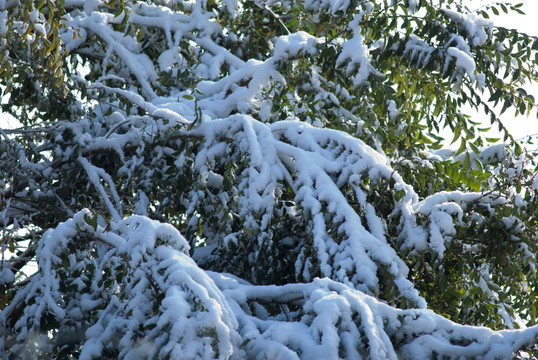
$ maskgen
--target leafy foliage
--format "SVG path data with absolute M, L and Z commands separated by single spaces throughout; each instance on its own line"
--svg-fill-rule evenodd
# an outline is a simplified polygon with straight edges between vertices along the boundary
M 0 129 L 0 211 L 3 229 L 0 277 L 0 350 L 5 357 L 68 358 L 311 358 L 312 351 L 327 358 L 446 356 L 503 358 L 535 352 L 538 291 L 536 281 L 537 189 L 535 159 L 506 130 L 498 115 L 509 110 L 527 116 L 536 106 L 524 84 L 537 80 L 538 39 L 491 24 L 488 16 L 520 9 L 520 5 L 496 3 L 473 10 L 459 1 L 285 1 L 279 2 L 187 1 L 48 1 L 0 3 L 0 84 L 6 96 L 1 110 L 19 119 L 19 129 Z M 469 108 L 488 114 L 491 125 L 478 124 L 464 111 Z M 502 143 L 487 134 L 492 126 L 502 131 Z M 457 150 L 442 149 L 449 140 L 459 145 Z M 441 136 L 443 127 L 452 130 L 452 140 Z M 36 262 L 37 273 L 28 269 Z

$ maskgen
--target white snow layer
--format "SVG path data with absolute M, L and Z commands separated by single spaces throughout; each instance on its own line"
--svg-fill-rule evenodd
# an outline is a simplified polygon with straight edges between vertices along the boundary
M 38 246 L 39 272 L 32 278 L 25 291 L 17 294 L 15 301 L 0 313 L 0 322 L 13 310 L 13 305 L 25 298 L 36 297 L 35 304 L 24 308 L 16 327 L 28 329 L 20 336 L 32 336 L 37 341 L 46 334 L 39 333 L 39 324 L 42 314 L 53 316 L 59 324 L 60 334 L 85 319 L 94 319 L 85 332 L 80 359 L 98 358 L 114 342 L 121 358 L 140 359 L 168 356 L 172 359 L 235 359 L 254 358 L 307 359 L 315 358 L 336 359 L 345 354 L 346 358 L 397 359 L 402 357 L 411 359 L 435 356 L 495 358 L 509 358 L 513 350 L 523 344 L 532 344 L 538 333 L 538 326 L 517 330 L 494 331 L 487 328 L 458 325 L 427 309 L 402 310 L 390 306 L 350 286 L 325 278 L 302 284 L 255 286 L 229 275 L 203 271 L 187 254 L 188 244 L 175 228 L 138 215 L 110 223 L 108 232 L 103 227 L 92 228 L 85 219 L 90 213 L 85 209 L 71 219 L 46 232 Z M 100 278 L 82 263 L 73 261 L 70 267 L 81 269 L 90 280 L 90 289 L 83 285 L 79 308 L 73 308 L 72 302 L 62 296 L 59 272 L 66 247 L 78 244 L 93 247 L 104 255 L 96 262 L 98 275 L 121 264 L 127 269 L 122 282 L 111 288 L 100 286 Z M 261 304 L 297 305 L 302 311 L 285 316 L 269 316 Z M 154 290 L 163 295 L 162 300 L 156 303 Z M 366 354 L 361 339 L 369 346 Z
M 203 148 L 197 153 L 194 165 L 209 188 L 220 189 L 225 178 L 213 170 L 218 158 L 226 154 L 232 142 L 249 165 L 238 177 L 237 198 L 245 224 L 262 232 L 269 227 L 280 185 L 290 186 L 303 213 L 313 238 L 313 247 L 324 279 L 312 279 L 309 260 L 297 259 L 297 275 L 310 283 L 275 286 L 254 286 L 232 276 L 204 271 L 188 256 L 189 245 L 176 229 L 143 216 L 124 217 L 121 201 L 110 175 L 81 155 L 77 161 L 101 196 L 112 218 L 108 232 L 99 224 L 95 230 L 84 220 L 91 213 L 82 210 L 71 219 L 44 233 L 37 251 L 39 271 L 0 315 L 1 322 L 24 299 L 37 298 L 34 304 L 26 307 L 16 325 L 22 340 L 47 336 L 38 332 L 42 314 L 50 314 L 63 326 L 92 318 L 84 338 L 80 359 L 98 358 L 112 341 L 118 345 L 122 358 L 137 359 L 169 356 L 174 359 L 217 358 L 338 358 L 343 350 L 348 358 L 368 357 L 373 359 L 426 358 L 432 356 L 506 358 L 522 344 L 534 343 L 538 327 L 514 331 L 495 331 L 485 328 L 458 325 L 424 308 L 427 304 L 407 278 L 409 270 L 397 251 L 431 249 L 442 258 L 446 242 L 450 240 L 467 204 L 480 198 L 478 193 L 442 192 L 421 200 L 390 165 L 388 158 L 356 138 L 342 132 L 322 129 L 291 120 L 267 124 L 242 114 L 257 106 L 262 121 L 270 120 L 272 110 L 264 92 L 276 83 L 286 84 L 277 65 L 315 54 L 321 40 L 302 32 L 276 38 L 272 55 L 263 61 L 255 60 L 243 61 L 210 39 L 223 31 L 211 14 L 202 13 L 197 2 L 184 2 L 193 14 L 175 14 L 161 7 L 138 3 L 129 18 L 136 25 L 163 29 L 169 49 L 160 54 L 157 65 L 144 55 L 135 39 L 111 29 L 120 19 L 98 11 L 103 2 L 93 1 L 84 5 L 85 12 L 73 17 L 68 14 L 62 38 L 68 51 L 76 50 L 90 35 L 98 37 L 109 45 L 103 61 L 103 77 L 91 84 L 89 89 L 117 94 L 148 114 L 143 116 L 114 112 L 108 119 L 114 124 L 103 134 L 91 139 L 83 120 L 72 127 L 76 144 L 87 150 L 113 149 L 123 161 L 123 147 L 143 144 L 181 124 L 191 124 L 196 119 L 195 94 L 204 119 L 187 135 L 203 137 Z M 202 94 L 186 91 L 158 97 L 153 88 L 158 70 L 171 71 L 184 64 L 177 47 L 182 35 L 205 51 L 197 74 L 206 78 L 196 85 Z M 349 40 L 336 39 L 339 52 L 336 65 L 344 67 L 355 87 L 367 84 L 369 76 L 375 74 L 359 23 L 365 12 L 356 15 L 348 29 L 353 35 Z M 89 285 L 80 279 L 73 281 L 81 294 L 72 304 L 60 292 L 60 271 L 67 247 L 88 245 L 99 254 L 92 266 L 97 269 Z M 391 216 L 400 219 L 401 250 L 389 244 L 385 221 L 368 200 L 365 182 L 394 181 L 394 190 L 403 190 L 403 198 L 395 204 Z M 378 271 L 387 271 L 401 296 L 415 308 L 400 311 L 372 297 L 379 289 Z M 109 80 L 126 80 L 106 70 L 106 61 L 114 56 L 124 64 L 122 69 L 140 84 L 141 95 L 128 86 L 120 89 L 107 86 Z M 467 46 L 459 39 L 447 50 L 462 70 L 474 81 L 476 67 Z M 471 17 L 463 19 L 451 13 L 467 30 L 474 46 L 484 44 L 487 24 Z M 404 51 L 421 65 L 427 64 L 434 49 L 412 36 Z M 104 271 L 113 271 L 117 262 L 127 267 L 122 281 L 107 291 L 100 282 Z M 297 305 L 303 312 L 270 317 L 263 304 Z M 334 12 L 349 7 L 349 0 L 305 1 L 305 7 L 328 7 Z M 144 216 L 151 201 L 140 189 L 134 211 Z M 89 259 L 68 260 L 71 268 L 87 271 Z M 386 103 L 391 121 L 399 114 L 394 102 Z M 128 178 L 139 159 L 135 159 L 121 169 Z M 0 281 L 10 282 L 13 274 L 3 268 Z M 54 150 L 68 159 L 74 149 Z M 5 12 L 0 12 L 0 35 L 5 27 Z M 229 67 L 229 75 L 219 78 L 221 66 Z M 238 7 L 233 0 L 225 3 L 234 13 Z M 417 216 L 429 219 L 424 226 L 416 223 Z M 357 207 L 350 205 L 350 196 L 356 197 Z M 66 6 L 78 6 L 76 0 L 67 1 Z M 188 206 L 196 207 L 198 193 Z M 184 159 L 177 158 L 176 165 L 181 168 Z M 47 166 L 34 171 L 46 174 Z M 262 214 L 258 223 L 251 214 Z M 233 241 L 234 234 L 229 234 L 225 241 Z M 369 346 L 365 355 L 363 338 Z M 156 292 L 163 298 L 156 304 Z
M 456 66 L 464 70 L 471 80 L 474 81 L 475 79 L 475 73 L 476 65 L 473 58 L 467 53 L 455 47 L 451 47 L 446 51 L 452 56 L 456 58 Z

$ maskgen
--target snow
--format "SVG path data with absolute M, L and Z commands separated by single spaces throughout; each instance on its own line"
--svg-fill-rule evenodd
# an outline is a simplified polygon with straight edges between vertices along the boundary
M 150 205 L 150 203 L 149 199 L 145 193 L 141 190 L 138 190 L 137 195 L 138 200 L 135 204 L 134 213 L 139 215 L 148 216 L 148 211 L 147 211 Z
M 21 148 L 16 155 L 23 167 L 53 180 L 58 166 L 75 157 L 75 166 L 87 179 L 87 190 L 99 200 L 103 214 L 83 210 L 46 232 L 37 243 L 38 271 L 0 314 L 2 325 L 19 304 L 33 298 L 34 303 L 23 308 L 13 330 L 17 335 L 15 350 L 22 349 L 30 338 L 47 343 L 47 335 L 39 332 L 41 317 L 52 315 L 63 331 L 74 324 L 85 324 L 80 359 L 98 358 L 114 343 L 121 358 L 284 358 L 358 358 L 387 359 L 451 356 L 484 358 L 509 357 L 521 344 L 534 344 L 538 328 L 499 331 L 453 323 L 432 311 L 411 280 L 408 258 L 424 252 L 441 261 L 473 205 L 472 219 L 481 222 L 507 199 L 473 192 L 443 191 L 421 198 L 392 165 L 394 158 L 371 145 L 361 127 L 368 122 L 347 109 L 337 113 L 360 127 L 357 137 L 342 131 L 324 129 L 322 119 L 309 117 L 312 126 L 292 116 L 281 122 L 273 111 L 275 88 L 289 85 L 279 67 L 289 64 L 292 69 L 302 60 L 319 57 L 319 46 L 328 41 L 302 31 L 273 38 L 266 58 L 245 60 L 224 47 L 233 36 L 225 37 L 217 15 L 205 11 L 201 1 L 183 2 L 188 11 L 182 13 L 157 5 L 136 3 L 129 18 L 135 26 L 160 30 L 165 48 L 154 63 L 133 36 L 113 30 L 124 19 L 107 13 L 103 1 L 66 1 L 66 8 L 82 8 L 67 14 L 61 36 L 67 51 L 75 52 L 94 36 L 106 43 L 99 75 L 93 81 L 77 78 L 96 94 L 95 115 L 82 114 L 79 122 L 60 122 L 51 134 L 52 151 L 62 163 L 32 163 Z M 383 43 L 366 44 L 360 22 L 376 8 L 372 3 L 362 3 L 345 30 L 351 37 L 330 40 L 337 52 L 335 66 L 343 68 L 350 86 L 325 82 L 320 67 L 309 68 L 307 89 L 316 91 L 317 111 L 326 105 L 336 109 L 356 96 L 352 88 L 364 86 L 377 74 L 370 57 Z M 247 269 L 267 260 L 267 248 L 280 246 L 298 252 L 289 265 L 295 282 L 284 285 L 255 285 L 227 273 L 205 270 L 211 262 L 226 262 L 218 257 L 229 249 L 250 250 L 243 264 Z M 485 44 L 489 24 L 473 15 L 465 16 L 446 12 L 468 32 L 450 39 L 446 51 L 462 74 L 483 85 L 484 75 L 477 73 L 470 48 Z M 403 52 L 424 69 L 437 49 L 411 34 Z M 158 71 L 169 71 L 175 77 L 180 69 L 204 78 L 188 89 L 158 85 Z M 120 163 L 121 183 L 91 155 L 111 151 Z M 485 148 L 477 158 L 484 164 L 500 163 L 506 156 L 505 144 Z M 477 284 L 490 300 L 499 300 L 488 268 L 483 266 Z M 350 1 L 305 1 L 306 9 L 348 10 Z M 432 170 L 434 162 L 461 159 L 449 151 L 428 154 L 422 164 Z M 154 199 L 153 192 L 176 192 L 175 186 L 188 188 L 178 202 Z M 163 216 L 162 211 L 175 212 L 175 225 L 191 237 L 189 242 L 174 226 L 148 218 Z M 391 98 L 382 104 L 391 122 L 397 122 L 401 111 Z M 501 221 L 505 228 L 518 235 L 522 226 L 516 216 L 506 216 Z M 169 170 L 185 173 L 192 172 L 186 180 L 170 176 L 163 190 L 153 176 L 169 177 Z M 377 185 L 399 200 L 379 207 L 383 194 L 371 195 Z M 14 282 L 14 273 L 1 262 L 0 285 Z M 510 193 L 520 211 L 528 205 L 523 193 Z M 276 213 L 288 232 L 283 238 L 276 237 Z M 241 3 L 225 1 L 232 17 L 241 12 Z M 199 65 L 189 68 L 188 51 L 198 51 Z M 527 260 L 535 257 L 523 241 L 517 249 Z M 68 131 L 73 137 L 69 147 L 58 146 Z M 61 285 L 67 276 L 75 291 L 68 293 Z M 0 33 L 5 32 L 6 12 L 0 12 Z M 296 105 L 302 100 L 296 91 L 286 99 Z M 520 166 L 506 171 L 514 178 L 523 172 Z M 394 287 L 393 299 L 384 293 L 387 283 Z M 419 1 L 408 1 L 409 10 L 416 11 Z M 502 309 L 506 325 L 511 325 L 508 310 Z M 400 302 L 409 306 L 402 310 L 391 304 Z M 119 100 L 132 104 L 128 112 Z M 79 204 L 74 200 L 69 209 L 74 212 Z M 180 51 L 181 40 L 191 47 Z M 178 144 L 192 148 L 178 151 Z M 532 188 L 538 191 L 538 180 L 534 180 Z
M 96 34 L 109 44 L 109 52 L 113 51 L 119 56 L 139 82 L 144 92 L 144 94 L 152 98 L 156 97 L 150 82 L 156 79 L 156 73 L 152 63 L 145 54 L 134 54 L 130 51 L 135 51 L 137 44 L 133 41 L 129 41 L 127 37 L 120 38 L 117 33 L 113 31 L 107 26 L 108 18 L 104 14 L 96 12 L 92 12 L 91 16 L 80 20 L 80 25 Z
M 528 202 L 524 200 L 523 196 L 520 194 L 516 194 L 515 197 L 514 202 L 516 207 L 526 207 L 528 203 Z
M 280 61 L 289 59 L 297 56 L 299 52 L 303 52 L 308 54 L 312 54 L 316 52 L 314 45 L 319 41 L 313 36 L 303 31 L 299 31 L 291 35 L 283 36 L 278 38 L 276 42 L 273 54 L 274 61 Z
M 476 65 L 472 57 L 467 53 L 455 47 L 450 47 L 447 51 L 451 56 L 456 58 L 456 66 L 464 70 L 471 80 L 474 81 L 475 79 L 475 75 Z
M 409 0 L 408 3 L 408 7 L 411 12 L 415 12 L 418 5 L 419 5 L 420 1 L 418 0 Z
M 392 100 L 388 100 L 387 103 L 387 107 L 389 115 L 390 120 L 394 121 L 396 120 L 398 115 L 399 115 L 399 111 L 396 106 L 396 103 Z
M 533 181 L 532 186 L 533 191 L 534 190 L 538 190 L 538 177 L 537 175 Z
M 40 35 L 46 36 L 46 27 L 41 24 L 34 24 L 35 32 L 37 34 L 42 34 Z
M 346 74 L 350 75 L 358 69 L 357 73 L 353 77 L 353 83 L 355 87 L 367 84 L 368 78 L 371 74 L 376 74 L 375 70 L 369 61 L 369 51 L 364 42 L 360 31 L 361 31 L 359 24 L 363 14 L 357 14 L 349 25 L 350 29 L 353 33 L 353 37 L 342 44 L 342 50 L 336 61 L 336 66 L 343 66 L 347 61 Z
M 411 61 L 417 61 L 417 63 L 424 67 L 431 61 L 432 55 L 436 49 L 432 46 L 427 44 L 424 40 L 419 39 L 415 34 L 411 34 L 410 39 L 405 45 L 405 54 L 409 57 Z
M 95 230 L 85 222 L 84 217 L 89 214 L 86 210 L 44 235 L 38 251 L 40 271 L 32 280 L 30 286 L 35 295 L 44 299 L 37 308 L 27 308 L 29 319 L 40 319 L 39 314 L 47 309 L 54 311 L 59 321 L 69 322 L 69 316 L 83 317 L 92 312 L 101 314 L 98 322 L 86 331 L 86 341 L 82 349 L 81 358 L 88 359 L 99 355 L 111 338 L 121 337 L 121 341 L 125 346 L 125 356 L 129 357 L 141 352 L 162 355 L 169 353 L 181 354 L 182 358 L 206 357 L 213 352 L 210 340 L 203 338 L 198 343 L 197 333 L 205 328 L 214 329 L 221 358 L 227 358 L 234 351 L 239 354 L 237 347 L 238 336 L 235 331 L 237 324 L 220 291 L 213 282 L 185 253 L 189 247 L 183 237 L 170 225 L 157 223 L 144 217 L 134 216 L 111 224 L 115 232 L 108 233 L 99 227 Z M 61 307 L 63 302 L 56 297 L 58 280 L 55 265 L 64 248 L 72 241 L 77 231 L 85 231 L 102 240 L 113 238 L 119 239 L 110 243 L 115 249 L 108 251 L 107 260 L 100 266 L 106 266 L 106 261 L 114 261 L 116 255 L 126 254 L 132 267 L 127 276 L 133 280 L 124 287 L 126 300 L 112 300 L 104 310 L 99 310 L 104 299 L 94 298 L 94 294 L 82 293 L 80 301 L 80 310 L 66 313 Z M 157 285 L 167 290 L 161 306 L 162 315 L 147 336 L 156 338 L 156 344 L 148 348 L 133 343 L 133 334 L 127 329 L 135 329 L 146 321 L 152 323 L 151 306 L 147 306 L 149 298 L 144 290 L 147 284 L 145 279 L 150 273 L 155 279 Z M 206 307 L 203 312 L 193 312 L 193 296 Z M 167 328 L 172 324 L 172 331 L 162 338 L 162 329 Z M 124 319 L 122 313 L 133 310 L 133 318 Z M 155 240 L 164 238 L 167 245 L 155 246 Z M 35 287 L 43 282 L 48 285 L 43 288 Z M 159 344 L 163 345 L 162 340 L 169 341 L 163 349 Z M 96 285 L 99 281 L 99 276 L 94 279 Z M 164 269 L 163 276 L 157 275 Z
M 2 261 L 2 265 L 0 268 L 0 286 L 7 284 L 13 283 L 15 279 L 15 275 L 14 275 L 13 271 L 6 266 L 5 267 L 3 262 Z
M 475 47 L 482 46 L 487 40 L 489 35 L 493 29 L 493 22 L 489 20 L 483 18 L 474 13 L 464 14 L 455 12 L 447 9 L 443 9 L 443 13 L 447 15 L 452 19 L 462 25 L 466 31 L 466 37 L 470 38 L 471 44 Z
M 6 10 L 2 11 L 0 11 L 0 35 L 5 35 L 7 28 L 6 24 L 7 22 L 7 16 L 8 14 Z M 3 6 L 0 6 L 0 9 L 3 9 Z
M 81 211 L 73 218 L 47 233 L 40 241 L 40 271 L 30 282 L 30 289 L 35 292 L 46 277 L 50 287 L 34 295 L 45 297 L 53 295 L 47 291 L 58 281 L 52 265 L 67 244 L 75 239 L 78 232 L 102 239 L 117 238 L 110 243 L 106 263 L 122 253 L 139 260 L 132 265 L 132 282 L 127 282 L 126 300 L 115 298 L 103 310 L 97 310 L 103 299 L 93 299 L 91 294 L 82 294 L 80 310 L 65 313 L 60 308 L 56 310 L 60 321 L 68 323 L 71 316 L 85 317 L 87 313 L 97 311 L 98 321 L 86 330 L 80 358 L 89 359 L 100 356 L 111 337 L 119 338 L 123 355 L 129 358 L 169 355 L 173 358 L 207 358 L 215 355 L 213 346 L 218 346 L 220 358 L 242 358 L 263 355 L 295 359 L 299 356 L 337 358 L 343 346 L 349 356 L 363 356 L 363 352 L 356 342 L 363 337 L 369 346 L 369 354 L 372 359 L 397 359 L 399 353 L 412 358 L 435 354 L 454 356 L 510 356 L 516 339 L 518 344 L 531 343 L 538 332 L 537 326 L 521 330 L 506 330 L 495 332 L 490 329 L 457 325 L 426 309 L 396 309 L 354 288 L 329 279 L 314 279 L 312 283 L 282 285 L 252 285 L 231 275 L 202 271 L 187 254 L 188 244 L 176 229 L 141 216 L 132 216 L 110 224 L 108 232 L 100 227 L 95 230 L 84 221 L 88 211 Z M 255 318 L 244 304 L 261 302 L 299 303 L 305 314 L 290 314 L 288 319 L 278 319 L 267 314 Z M 165 290 L 158 319 L 151 314 L 146 279 L 149 274 L 156 279 L 156 285 Z M 135 344 L 132 330 L 143 324 L 152 326 L 146 333 L 146 337 L 153 338 L 155 343 Z M 216 343 L 196 334 L 204 327 L 216 332 Z M 23 319 L 35 317 L 40 311 L 34 307 L 24 309 Z M 408 340 L 398 351 L 393 346 L 391 340 L 395 336 Z M 453 345 L 445 339 L 457 340 L 462 338 L 470 339 L 467 345 Z M 205 310 L 200 312 L 193 308 L 192 297 L 203 303 Z M 250 340 L 243 349 L 238 348 L 240 337 Z M 120 314 L 133 309 L 133 317 L 125 320 Z M 155 240 L 166 237 L 166 245 L 157 245 Z M 47 307 L 58 307 L 55 301 L 45 301 Z
M 177 49 L 168 49 L 159 55 L 158 62 L 160 71 L 164 71 L 171 70 L 175 67 L 179 66 L 180 68 L 183 64 L 183 58 Z
M 84 12 L 89 15 L 90 15 L 99 8 L 99 0 L 86 0 L 84 3 Z
M 118 194 L 115 189 L 112 179 L 109 174 L 105 172 L 102 168 L 97 167 L 93 165 L 84 157 L 80 157 L 78 160 L 81 164 L 86 172 L 88 176 L 90 181 L 101 195 L 105 201 L 108 209 L 112 215 L 115 220 L 119 220 L 122 216 L 120 214 L 122 213 L 121 206 L 121 201 Z M 101 182 L 102 178 L 109 186 L 112 193 L 113 198 L 118 208 L 115 207 L 109 197 L 102 183 Z

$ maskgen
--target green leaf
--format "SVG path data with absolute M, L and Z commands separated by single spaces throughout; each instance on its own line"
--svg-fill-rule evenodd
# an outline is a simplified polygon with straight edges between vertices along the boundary
M 491 96 L 488 100 L 488 102 L 493 102 L 493 101 L 497 102 L 500 97 L 502 96 L 503 92 L 503 91 L 499 89 L 494 93 Z
M 85 214 L 84 217 L 85 222 L 92 227 L 94 231 L 96 231 L 98 226 L 97 219 L 97 215 L 93 216 L 92 216 L 89 214 Z
M 310 34 L 315 34 L 315 26 L 313 22 L 311 20 L 307 19 L 308 20 L 305 20 L 304 24 L 306 32 Z
M 483 166 L 480 160 L 475 158 L 473 158 L 473 161 L 477 169 L 481 172 L 483 172 L 484 171 Z
M 460 145 L 460 146 L 456 153 L 456 156 L 461 154 L 462 153 L 466 150 L 466 140 L 464 139 L 462 139 Z
M 502 108 L 500 114 L 503 114 L 512 104 L 512 99 L 510 98 L 506 98 L 505 100 Z
M 516 143 L 515 146 L 515 154 L 518 155 L 518 156 L 522 154 L 522 149 L 519 143 Z
M 480 155 L 480 151 L 478 147 L 474 144 L 470 142 L 468 144 L 473 152 L 477 155 Z
M 459 124 L 455 127 L 454 131 L 453 140 L 452 138 L 451 144 L 455 143 L 460 137 L 461 135 L 461 126 Z
M 465 169 L 469 169 L 470 167 L 470 155 L 468 151 L 465 155 L 464 160 L 462 166 Z

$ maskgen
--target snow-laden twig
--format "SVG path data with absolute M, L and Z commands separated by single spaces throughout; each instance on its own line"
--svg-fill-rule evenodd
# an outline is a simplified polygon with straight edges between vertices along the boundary
M 87 159 L 83 157 L 79 157 L 78 161 L 83 167 L 88 176 L 89 180 L 100 194 L 104 202 L 105 202 L 112 217 L 116 221 L 122 218 L 121 213 L 122 213 L 121 206 L 121 201 L 119 196 L 115 188 L 115 184 L 109 174 L 101 168 L 95 166 L 90 163 Z M 113 205 L 101 181 L 101 177 L 108 184 L 108 188 L 116 204 L 117 208 Z
M 88 222 L 89 211 L 82 211 L 66 222 L 48 231 L 39 243 L 39 272 L 0 315 L 3 332 L 7 331 L 6 325 L 15 321 L 20 335 L 15 338 L 4 332 L 5 337 L 15 352 L 23 350 L 32 351 L 32 344 L 25 341 L 31 338 L 43 344 L 51 340 L 41 331 L 39 321 L 44 314 L 58 323 L 58 334 L 72 333 L 70 340 L 81 344 L 81 359 L 91 359 L 111 351 L 121 358 L 141 357 L 206 358 L 230 359 L 262 356 L 288 359 L 331 358 L 354 358 L 391 359 L 430 356 L 505 358 L 521 347 L 534 343 L 538 333 L 538 326 L 517 330 L 494 331 L 487 328 L 455 324 L 430 310 L 422 309 L 398 309 L 347 285 L 328 279 L 315 279 L 311 282 L 282 285 L 254 285 L 230 275 L 201 270 L 186 254 L 189 247 L 185 239 L 172 227 L 141 216 L 134 216 L 110 223 L 108 231 L 99 226 L 94 229 Z M 267 313 L 265 305 L 288 304 L 293 310 L 288 315 Z M 118 284 L 102 282 L 102 272 L 110 272 L 124 280 Z M 78 291 L 72 294 L 69 287 L 59 288 L 60 278 L 66 276 Z M 35 304 L 16 308 L 32 296 L 37 298 Z M 77 255 L 65 251 L 71 246 L 80 246 Z M 67 261 L 69 272 L 64 274 L 61 263 Z M 102 255 L 97 257 L 88 256 L 95 250 Z M 83 335 L 76 340 L 72 336 L 82 331 Z

